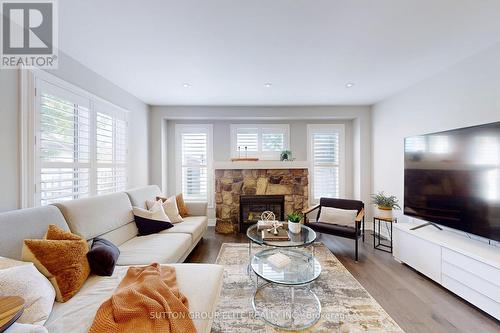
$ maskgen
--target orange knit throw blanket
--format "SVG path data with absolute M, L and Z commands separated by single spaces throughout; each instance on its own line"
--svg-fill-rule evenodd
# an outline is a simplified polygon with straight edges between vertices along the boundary
M 157 332 L 166 333 L 187 333 L 196 332 L 193 322 L 189 315 L 188 300 L 179 290 L 177 285 L 175 268 L 155 263 L 144 267 L 130 267 L 125 276 L 111 297 L 101 305 L 97 312 L 89 333 L 96 333 Z

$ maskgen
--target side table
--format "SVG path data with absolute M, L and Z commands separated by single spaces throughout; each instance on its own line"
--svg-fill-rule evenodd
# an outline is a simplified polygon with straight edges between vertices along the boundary
M 5 296 L 0 298 L 0 333 L 5 331 L 9 327 L 21 316 L 24 310 L 24 299 L 20 297 L 16 296 Z
M 392 236 L 393 232 L 393 228 L 392 227 L 393 223 L 397 223 L 397 218 L 373 217 L 373 242 L 374 248 L 385 252 L 392 253 L 393 249 L 393 240 Z M 384 243 L 381 234 L 381 221 L 386 225 L 389 236 L 389 243 Z M 387 226 L 387 224 L 390 224 L 390 230 Z M 378 226 L 378 231 L 377 229 Z

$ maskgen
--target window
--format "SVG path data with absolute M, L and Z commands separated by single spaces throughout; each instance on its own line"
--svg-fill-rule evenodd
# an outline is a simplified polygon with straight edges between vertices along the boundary
M 316 203 L 322 197 L 338 198 L 344 196 L 344 126 L 336 124 L 327 124 L 323 125 L 308 125 L 308 158 L 311 164 L 310 173 L 311 182 L 310 191 L 311 202 Z
M 289 148 L 289 125 L 285 124 L 262 124 L 258 125 L 248 124 L 239 124 L 235 125 L 231 125 L 231 152 L 232 157 L 255 157 L 266 160 L 279 160 L 281 152 Z
M 212 185 L 213 179 L 212 164 L 212 126 L 205 124 L 188 125 L 182 124 L 177 124 L 175 128 L 177 168 L 177 191 L 183 193 L 183 197 L 188 201 L 207 201 L 212 207 Z
M 127 122 L 122 112 L 117 112 L 104 106 L 96 105 L 96 166 L 97 170 L 96 187 L 97 194 L 103 194 L 116 192 L 125 190 L 127 185 L 127 174 L 126 170 L 127 158 Z
M 33 206 L 45 205 L 60 201 L 66 201 L 101 194 L 125 190 L 127 185 L 127 127 L 126 112 L 113 105 L 103 101 L 68 84 L 45 74 L 43 77 L 33 76 L 36 89 L 33 94 L 35 100 L 32 116 L 32 144 L 28 145 L 33 148 L 30 168 L 33 181 L 31 199 L 27 199 L 26 205 Z

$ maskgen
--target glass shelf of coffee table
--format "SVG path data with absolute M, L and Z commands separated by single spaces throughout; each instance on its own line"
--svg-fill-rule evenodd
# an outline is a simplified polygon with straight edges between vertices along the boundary
M 291 330 L 301 330 L 312 326 L 319 320 L 321 313 L 321 304 L 317 296 L 310 288 L 310 284 L 320 276 L 321 266 L 317 259 L 311 254 L 303 250 L 290 248 L 270 248 L 256 253 L 251 260 L 251 267 L 256 276 L 256 288 L 252 301 L 252 305 L 257 316 L 272 326 L 282 329 Z M 267 259 L 278 252 L 290 258 L 290 262 L 283 268 L 276 267 Z M 259 286 L 259 278 L 266 282 Z

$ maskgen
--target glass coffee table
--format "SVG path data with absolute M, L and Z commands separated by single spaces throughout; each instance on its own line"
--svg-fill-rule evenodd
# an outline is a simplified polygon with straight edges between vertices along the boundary
M 250 239 L 249 248 L 249 255 L 250 259 L 249 268 L 256 276 L 256 287 L 252 301 L 253 308 L 257 316 L 274 327 L 287 330 L 301 330 L 312 326 L 318 321 L 321 315 L 321 304 L 316 294 L 311 290 L 310 285 L 320 276 L 321 266 L 314 254 L 314 246 L 309 246 L 316 240 L 316 233 L 308 227 L 303 225 L 300 234 L 289 233 L 290 241 L 263 241 L 261 232 L 254 225 L 247 230 L 247 235 Z M 278 252 L 290 258 L 289 264 L 282 268 L 278 268 L 269 262 L 268 258 Z M 269 246 L 270 247 L 251 255 L 252 243 Z M 300 248 L 308 246 L 312 249 L 307 251 Z M 264 280 L 259 286 L 259 279 Z

